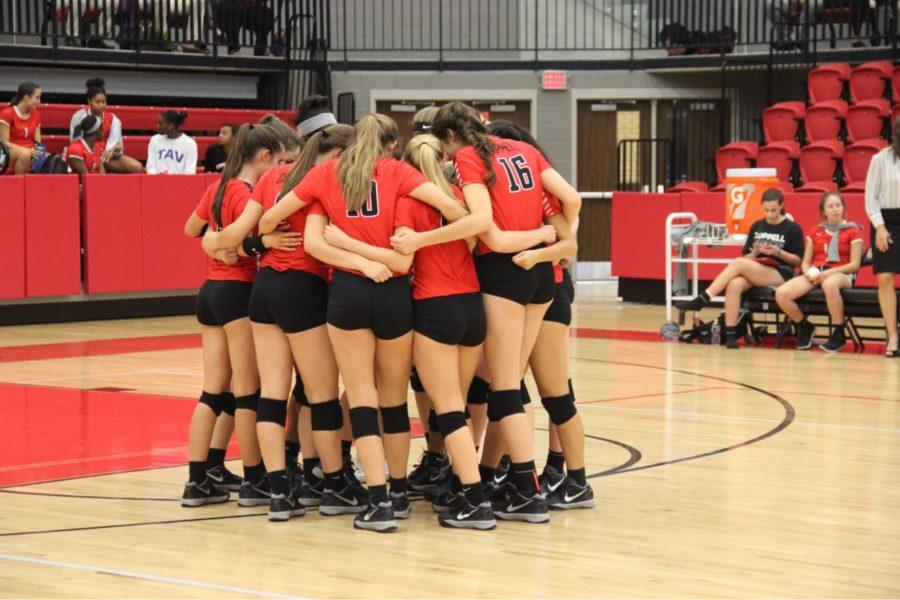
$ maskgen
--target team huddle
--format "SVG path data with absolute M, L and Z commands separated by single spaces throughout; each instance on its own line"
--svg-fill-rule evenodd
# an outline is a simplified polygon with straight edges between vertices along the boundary
M 584 432 L 569 376 L 567 344 L 574 290 L 565 265 L 575 255 L 580 196 L 553 168 L 528 131 L 508 121 L 486 124 L 476 110 L 459 102 L 424 109 L 415 116 L 414 135 L 404 149 L 398 148 L 398 125 L 384 114 L 365 115 L 354 127 L 338 124 L 322 99 L 313 98 L 302 105 L 297 130 L 277 120 L 239 128 L 219 182 L 208 188 L 184 227 L 186 235 L 201 238 L 204 251 L 213 259 L 197 300 L 197 317 L 202 326 L 204 385 L 189 431 L 189 477 L 182 499 L 183 507 L 225 502 L 235 490 L 241 506 L 267 505 L 270 521 L 285 521 L 314 507 L 324 516 L 354 514 L 354 527 L 385 533 L 410 515 L 410 493 L 421 493 L 430 500 L 441 526 L 492 530 L 498 520 L 548 522 L 550 509 L 593 508 L 595 500 L 584 469 Z M 539 477 L 533 450 L 534 414 L 523 379 L 529 366 L 550 420 L 550 453 Z M 419 465 L 409 475 L 410 425 L 406 396 L 412 384 L 428 447 Z M 224 467 L 225 450 L 234 429 L 240 446 L 243 478 Z M 361 470 L 349 457 L 355 443 Z

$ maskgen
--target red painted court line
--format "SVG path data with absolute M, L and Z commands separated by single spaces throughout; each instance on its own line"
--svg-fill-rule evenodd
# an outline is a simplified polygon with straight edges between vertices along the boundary
M 618 330 L 590 328 L 574 327 L 570 329 L 570 335 L 574 337 L 593 339 L 605 339 L 629 341 L 651 341 L 655 342 L 664 341 L 669 341 L 663 339 L 658 332 L 652 331 L 630 330 Z
M 646 394 L 608 398 L 586 401 L 578 401 L 577 404 L 588 404 L 612 402 L 625 400 L 649 398 L 663 396 L 668 396 L 682 394 L 718 390 L 740 390 L 744 388 L 721 386 L 714 387 L 696 388 L 686 390 L 667 392 L 662 392 Z
M 92 356 L 110 355 L 140 352 L 197 348 L 201 347 L 201 337 L 199 333 L 112 339 L 91 340 L 22 346 L 0 347 L 0 362 L 14 362 Z

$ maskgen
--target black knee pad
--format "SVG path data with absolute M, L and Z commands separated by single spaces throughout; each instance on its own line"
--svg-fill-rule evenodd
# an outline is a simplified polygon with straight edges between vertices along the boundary
M 383 430 L 385 434 L 398 434 L 410 432 L 410 425 L 408 413 L 408 405 L 406 403 L 395 407 L 380 407 Z
M 294 387 L 292 391 L 292 396 L 297 404 L 302 407 L 302 406 L 311 407 L 306 396 L 304 386 L 302 381 L 299 376 L 298 376 Z
M 370 407 L 357 407 L 349 409 L 349 414 L 353 436 L 356 440 L 368 436 L 379 436 L 380 434 L 377 409 Z
M 506 417 L 517 414 L 524 414 L 524 410 L 520 396 L 521 393 L 519 389 L 511 390 L 491 391 L 488 406 L 488 417 L 490 421 L 499 421 Z
M 479 405 L 487 403 L 490 391 L 488 382 L 475 375 L 470 385 L 467 396 L 467 404 Z
M 340 430 L 343 426 L 343 412 L 338 398 L 322 403 L 310 405 L 311 413 L 312 431 L 331 431 Z
M 223 412 L 233 417 L 235 413 L 236 405 L 236 399 L 234 395 L 230 392 L 222 393 L 223 397 L 223 403 L 222 408 Z
M 428 419 L 428 427 L 430 432 L 440 432 L 440 429 L 438 416 L 433 407 L 429 410 Z
M 541 401 L 549 416 L 549 420 L 554 424 L 558 426 L 563 425 L 577 414 L 577 410 L 573 399 L 571 395 L 567 394 L 562 396 L 542 398 Z
M 525 383 L 524 378 L 520 383 L 520 394 L 521 402 L 523 406 L 531 403 L 530 395 Z
M 236 409 L 239 409 L 256 411 L 260 400 L 260 392 L 258 391 L 252 394 L 235 398 L 235 405 Z
M 445 439 L 458 430 L 467 426 L 466 417 L 462 411 L 451 411 L 453 412 L 444 413 L 436 416 L 439 431 Z
M 411 371 L 410 380 L 410 385 L 414 392 L 421 393 L 425 393 L 424 387 L 414 366 Z
M 214 413 L 218 417 L 223 410 L 225 401 L 224 397 L 224 393 L 213 394 L 203 391 L 199 399 L 199 402 L 208 406 Z
M 287 404 L 286 400 L 279 400 L 263 397 L 259 399 L 257 411 L 257 423 L 266 422 L 274 423 L 284 427 L 286 420 Z

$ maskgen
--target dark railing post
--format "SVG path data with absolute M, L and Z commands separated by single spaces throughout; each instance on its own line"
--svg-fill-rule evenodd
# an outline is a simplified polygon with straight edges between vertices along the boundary
M 347 12 L 347 0 L 343 0 L 342 5 L 343 45 L 343 55 L 345 66 L 345 71 L 348 70 L 348 52 L 347 25 L 348 21 Z
M 49 16 L 51 21 L 52 51 L 52 56 L 53 60 L 57 60 L 58 44 L 58 33 L 57 10 L 57 0 L 51 0 L 50 5 L 50 10 L 51 12 Z
M 438 51 L 439 51 L 438 69 L 441 73 L 443 70 L 443 0 L 439 0 L 438 5 L 438 13 L 439 45 Z
M 534 5 L 535 18 L 534 25 L 535 29 L 534 38 L 534 70 L 538 70 L 539 52 L 539 14 L 538 5 L 540 0 L 535 0 Z

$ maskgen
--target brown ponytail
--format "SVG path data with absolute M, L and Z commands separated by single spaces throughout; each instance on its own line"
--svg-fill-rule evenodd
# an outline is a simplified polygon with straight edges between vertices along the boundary
M 443 150 L 439 140 L 435 136 L 428 134 L 419 134 L 411 139 L 407 146 L 404 158 L 408 162 L 435 184 L 446 194 L 451 197 L 455 197 L 444 171 L 443 158 Z
M 279 137 L 286 152 L 292 152 L 300 149 L 301 145 L 300 137 L 295 128 L 292 127 L 275 115 L 270 113 L 264 116 L 257 124 L 261 126 L 266 126 L 274 131 Z
M 348 210 L 359 210 L 369 199 L 372 177 L 377 160 L 384 155 L 386 147 L 397 140 L 398 134 L 397 124 L 391 118 L 381 114 L 374 113 L 361 118 L 355 126 L 355 137 L 341 157 L 338 169 L 338 177 Z
M 455 101 L 444 105 L 437 112 L 432 129 L 432 133 L 443 142 L 447 142 L 449 138 L 448 133 L 453 130 L 459 140 L 465 144 L 473 146 L 487 170 L 485 181 L 489 188 L 498 179 L 491 163 L 491 159 L 496 149 L 478 112 L 473 108 L 460 102 Z
M 212 214 L 218 228 L 222 228 L 221 209 L 226 188 L 229 181 L 236 178 L 245 165 L 254 159 L 260 150 L 266 149 L 275 155 L 283 150 L 283 146 L 278 134 L 268 127 L 245 124 L 240 127 L 234 140 L 223 170 L 212 205 Z
M 354 136 L 354 128 L 348 125 L 336 124 L 327 127 L 310 136 L 297 159 L 286 175 L 279 195 L 283 196 L 295 188 L 316 163 L 318 157 L 337 148 L 346 149 Z

